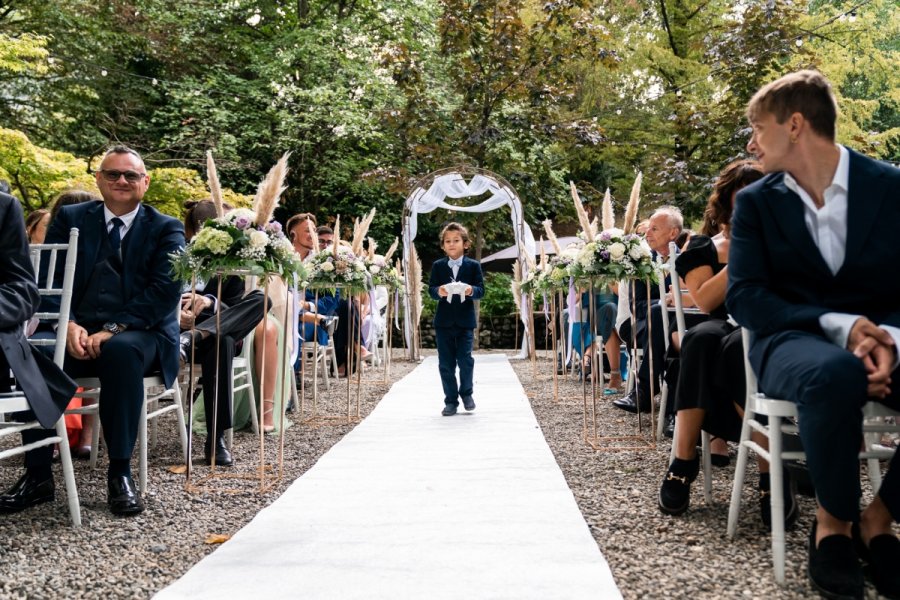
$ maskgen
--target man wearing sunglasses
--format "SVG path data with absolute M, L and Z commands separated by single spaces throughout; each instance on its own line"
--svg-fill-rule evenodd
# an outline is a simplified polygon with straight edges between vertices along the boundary
M 130 466 L 143 404 L 143 376 L 161 371 L 167 387 L 174 383 L 179 369 L 178 323 L 174 316 L 182 287 L 170 277 L 169 255 L 185 245 L 182 223 L 140 203 L 150 183 L 141 155 L 126 146 L 114 146 L 106 153 L 96 174 L 96 183 L 104 202 L 63 206 L 49 227 L 46 243 L 65 243 L 72 227 L 79 228 L 78 259 L 74 276 L 71 316 L 68 327 L 65 371 L 72 377 L 98 377 L 101 385 L 99 413 L 109 454 L 108 503 L 112 514 L 134 516 L 145 509 L 132 478 Z M 0 495 L 0 512 L 15 512 L 47 500 L 48 484 L 52 494 L 52 481 L 40 480 L 48 470 L 53 451 L 42 448 L 30 452 L 26 460 L 26 476 L 4 495 Z M 33 430 L 22 433 L 26 444 L 53 431 Z M 64 271 L 59 264 L 55 274 L 61 279 Z

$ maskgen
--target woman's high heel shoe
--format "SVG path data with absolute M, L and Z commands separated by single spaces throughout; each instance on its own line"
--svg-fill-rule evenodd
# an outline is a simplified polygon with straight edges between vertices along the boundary
M 274 432 L 275 428 L 274 424 L 265 425 L 267 418 L 270 420 L 274 417 L 274 400 L 263 400 L 262 421 L 262 429 L 264 433 L 269 433 Z

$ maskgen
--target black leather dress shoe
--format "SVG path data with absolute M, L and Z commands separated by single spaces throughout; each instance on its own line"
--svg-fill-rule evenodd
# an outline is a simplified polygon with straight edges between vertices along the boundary
M 457 405 L 446 404 L 442 412 L 442 416 L 451 416 L 456 415 L 457 411 Z
M 664 436 L 668 438 L 673 439 L 674 437 L 675 423 L 675 414 L 670 414 L 665 416 L 665 420 L 663 432 Z
M 0 496 L 0 514 L 5 514 L 18 512 L 28 508 L 54 499 L 54 481 L 52 477 L 46 478 L 39 478 L 27 472 L 5 493 Z
M 467 396 L 462 399 L 465 410 L 470 412 L 475 410 L 476 406 L 474 400 L 471 396 Z
M 144 511 L 144 506 L 143 500 L 137 491 L 133 480 L 130 474 L 114 476 L 108 479 L 108 503 L 111 513 L 115 515 L 126 516 L 136 515 Z
M 224 433 L 215 437 L 215 466 L 233 466 L 233 458 L 225 442 Z M 205 460 L 205 464 L 210 464 L 212 451 L 211 446 L 212 438 L 208 438 L 205 445 L 205 451 L 204 456 Z
M 861 600 L 864 596 L 864 579 L 858 556 L 851 538 L 843 535 L 831 535 L 823 538 L 816 548 L 816 535 L 817 525 L 814 521 L 809 538 L 809 553 L 808 574 L 812 587 L 825 597 L 831 599 L 856 599 Z
M 179 355 L 182 364 L 187 364 L 191 357 L 193 343 L 193 339 L 190 332 L 185 332 L 179 335 Z
M 631 413 L 638 413 L 637 392 L 633 391 L 632 392 L 612 402 L 613 406 Z M 640 411 L 643 413 L 650 413 L 650 403 L 647 401 L 642 401 L 640 405 Z

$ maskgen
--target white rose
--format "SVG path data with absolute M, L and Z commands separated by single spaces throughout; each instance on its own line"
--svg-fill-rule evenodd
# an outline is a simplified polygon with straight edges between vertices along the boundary
M 369 270 L 371 274 L 378 274 L 381 270 L 379 266 L 374 264 L 370 266 Z
M 333 263 L 327 261 L 322 263 L 320 267 L 323 272 L 330 272 L 334 270 L 334 266 Z
M 652 256 L 652 252 L 648 244 L 643 240 L 640 241 L 640 246 L 643 258 L 644 257 L 648 257 Z
M 615 261 L 621 261 L 624 257 L 626 250 L 625 245 L 619 242 L 615 242 L 608 247 L 609 254 L 611 259 Z
M 267 244 L 269 239 L 266 233 L 261 231 L 255 230 L 250 233 L 249 238 L 249 242 L 251 247 L 256 248 L 264 248 Z
M 364 271 L 365 269 L 365 264 L 361 261 L 356 261 L 354 264 L 354 269 L 358 271 Z

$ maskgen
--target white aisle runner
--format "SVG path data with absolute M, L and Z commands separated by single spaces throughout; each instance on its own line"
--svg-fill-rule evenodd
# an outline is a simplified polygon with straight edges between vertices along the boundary
M 339 442 L 281 496 L 228 541 L 155 597 L 162 599 L 225 598 L 403 599 L 604 599 L 621 597 L 609 570 L 542 435 L 525 394 L 505 355 L 476 355 L 475 413 L 441 417 L 443 403 L 436 357 L 431 357 L 393 387 L 370 416 Z

